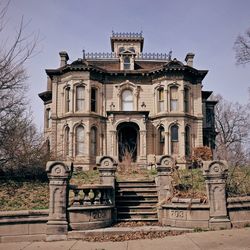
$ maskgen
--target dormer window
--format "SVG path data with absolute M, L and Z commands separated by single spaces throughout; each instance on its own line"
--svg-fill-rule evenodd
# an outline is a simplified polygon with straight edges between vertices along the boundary
M 131 68 L 130 57 L 126 56 L 124 58 L 124 70 L 130 70 Z
M 125 48 L 124 47 L 120 47 L 119 49 L 119 53 L 121 53 L 125 51 Z

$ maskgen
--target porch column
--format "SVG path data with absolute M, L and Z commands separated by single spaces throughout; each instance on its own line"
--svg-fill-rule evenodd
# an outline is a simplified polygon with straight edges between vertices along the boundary
M 119 156 L 117 154 L 117 132 L 116 130 L 112 130 L 110 131 L 111 137 L 111 156 L 115 156 L 115 157 Z
M 140 159 L 142 160 L 146 160 L 146 154 L 147 150 L 146 145 L 146 130 L 140 130 L 140 146 L 139 144 L 140 148 Z
M 170 155 L 169 144 L 169 132 L 167 131 L 165 131 L 165 136 L 164 151 L 165 156 L 166 155 Z

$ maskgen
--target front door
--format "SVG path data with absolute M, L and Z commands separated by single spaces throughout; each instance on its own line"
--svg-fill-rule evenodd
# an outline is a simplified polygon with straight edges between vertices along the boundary
M 132 122 L 125 122 L 121 124 L 117 127 L 118 133 L 118 141 L 119 161 L 121 162 L 126 160 L 130 160 L 134 162 L 136 161 L 138 148 L 138 133 L 139 129 L 138 125 Z

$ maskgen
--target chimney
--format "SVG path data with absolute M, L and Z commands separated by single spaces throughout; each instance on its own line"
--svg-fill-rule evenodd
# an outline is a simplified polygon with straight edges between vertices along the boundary
M 185 58 L 185 60 L 188 66 L 193 67 L 193 59 L 195 55 L 194 53 L 188 53 Z
M 61 51 L 60 53 L 59 51 L 60 59 L 60 67 L 62 67 L 66 65 L 68 60 L 69 60 L 69 57 L 66 51 Z

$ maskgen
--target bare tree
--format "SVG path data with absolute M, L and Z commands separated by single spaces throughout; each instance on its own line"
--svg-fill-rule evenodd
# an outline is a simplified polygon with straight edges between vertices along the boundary
M 26 27 L 23 17 L 14 36 L 3 39 L 7 25 L 6 21 L 6 17 L 10 1 L 9 0 L 6 4 L 0 3 L 0 88 L 0 169 L 3 171 L 26 167 L 37 164 L 40 159 L 44 157 L 43 145 L 41 137 L 37 132 L 32 121 L 25 95 L 27 88 L 26 82 L 28 77 L 25 68 L 26 62 L 34 55 L 37 44 L 38 36 L 34 35 L 26 35 L 24 31 Z
M 236 39 L 234 46 L 236 61 L 237 64 L 246 64 L 250 62 L 250 29 L 245 32 L 245 35 L 239 35 Z
M 215 97 L 219 101 L 215 108 L 215 122 L 216 130 L 218 134 L 216 138 L 216 157 L 220 159 L 226 160 L 233 166 L 240 166 L 249 163 L 249 147 L 250 115 L 249 110 L 250 104 L 242 105 L 238 103 L 233 103 L 225 100 L 219 95 Z

